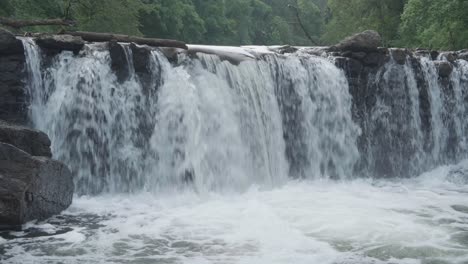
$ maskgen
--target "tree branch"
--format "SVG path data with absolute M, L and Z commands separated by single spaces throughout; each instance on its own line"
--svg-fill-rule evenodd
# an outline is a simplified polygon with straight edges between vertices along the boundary
M 66 32 L 68 31 L 63 31 L 59 34 L 64 34 L 76 36 L 80 36 L 83 40 L 91 42 L 106 42 L 114 40 L 120 42 L 124 42 L 128 43 L 132 42 L 141 45 L 145 45 L 159 47 L 170 47 L 179 48 L 187 50 L 188 49 L 187 45 L 183 42 L 175 40 L 164 39 L 148 38 L 139 37 L 119 34 L 103 33 L 92 32 L 76 31 Z
M 300 26 L 306 36 L 311 42 L 313 44 L 318 46 L 319 45 L 312 37 L 308 32 L 303 23 L 301 18 L 300 17 L 299 11 L 297 7 L 298 6 L 294 6 L 291 4 L 289 4 L 288 7 L 294 10 L 295 14 L 295 15 Z

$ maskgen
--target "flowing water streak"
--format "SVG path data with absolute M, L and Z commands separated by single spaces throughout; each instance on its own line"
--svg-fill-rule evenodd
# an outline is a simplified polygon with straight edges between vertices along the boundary
M 366 146 L 361 148 L 361 157 L 365 158 L 367 169 L 370 176 L 390 177 L 394 176 L 410 177 L 434 168 L 439 165 L 455 163 L 465 158 L 467 149 L 465 95 L 466 61 L 460 60 L 453 64 L 453 72 L 449 77 L 439 76 L 438 65 L 442 61 L 434 61 L 427 57 L 413 54 L 406 57 L 405 63 L 397 62 L 393 57 L 374 74 L 369 75 L 370 80 L 368 90 L 372 91 L 369 95 L 370 99 L 366 99 L 372 107 L 369 116 L 363 117 L 363 124 Z
M 141 188 L 142 184 L 142 173 L 145 140 L 139 128 L 146 119 L 141 108 L 145 103 L 145 98 L 141 96 L 143 89 L 136 78 L 131 78 L 122 84 L 118 83 L 109 66 L 109 53 L 101 45 L 87 45 L 85 50 L 80 56 L 76 56 L 66 51 L 53 58 L 50 66 L 45 69 L 43 90 L 45 95 L 45 102 L 41 106 L 42 111 L 32 118 L 37 128 L 47 132 L 53 142 L 52 149 L 55 157 L 69 165 L 75 175 L 78 193 L 97 193 L 103 191 L 129 191 Z
M 420 113 L 420 94 L 418 88 L 416 77 L 411 58 L 407 57 L 404 64 L 398 64 L 392 56 L 390 59 L 375 75 L 370 84 L 371 89 L 377 89 L 373 93 L 376 98 L 376 102 L 371 114 L 366 124 L 371 132 L 368 136 L 367 147 L 369 151 L 367 158 L 370 165 L 369 172 L 376 172 L 382 176 L 395 175 L 403 175 L 417 171 L 421 167 L 425 167 L 424 138 Z M 411 162 L 406 162 L 409 158 Z
M 434 162 L 439 162 L 445 150 L 447 142 L 448 135 L 442 117 L 444 109 L 442 93 L 438 78 L 439 74 L 437 69 L 433 62 L 427 57 L 420 58 L 420 62 L 425 78 L 428 83 L 428 89 L 430 101 L 431 109 L 431 122 L 432 142 L 433 146 L 432 151 L 432 158 Z
M 41 72 L 41 64 L 42 60 L 41 57 L 42 55 L 40 50 L 36 43 L 30 38 L 22 38 L 23 45 L 25 49 L 26 60 L 27 86 L 27 90 L 30 102 L 29 105 L 29 113 L 33 122 L 40 119 L 42 114 L 44 110 L 41 108 L 46 100 L 43 87 L 43 82 Z
M 468 84 L 468 62 L 464 60 L 457 60 L 455 63 L 456 67 L 454 67 L 453 71 L 450 77 L 450 81 L 452 86 L 453 92 L 453 103 L 455 107 L 453 115 L 455 125 L 454 126 L 456 137 L 458 139 L 456 152 L 455 155 L 459 157 L 466 157 L 468 150 L 468 143 L 467 139 L 466 132 L 468 128 L 464 120 L 467 120 L 468 114 L 467 109 L 465 105 L 465 99 L 468 94 L 466 88 Z

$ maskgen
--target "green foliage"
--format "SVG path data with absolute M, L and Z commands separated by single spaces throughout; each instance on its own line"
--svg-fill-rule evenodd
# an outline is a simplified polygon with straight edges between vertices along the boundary
M 146 3 L 146 8 L 140 10 L 140 29 L 143 34 L 150 37 L 161 37 L 179 39 L 189 39 L 195 42 L 200 41 L 206 30 L 204 21 L 199 16 L 195 9 L 195 7 L 191 0 L 153 0 Z
M 340 40 L 349 35 L 369 29 L 377 30 L 383 37 L 385 44 L 391 44 L 397 40 L 398 36 L 398 29 L 400 22 L 400 15 L 403 11 L 406 0 L 329 0 L 328 2 L 331 14 L 331 19 L 327 26 L 326 32 L 323 36 L 323 40 L 328 43 L 335 43 Z
M 80 30 L 101 32 L 111 32 L 136 35 L 141 35 L 139 28 L 139 19 L 138 15 L 143 6 L 142 2 L 131 0 L 65 0 L 62 6 L 71 4 L 70 17 L 78 21 L 78 27 Z
M 10 1 L 11 0 L 4 0 L 0 1 L 0 16 L 7 16 L 5 17 L 11 16 L 14 12 L 14 8 Z
M 401 27 L 402 43 L 414 47 L 424 47 L 442 49 L 462 49 L 468 47 L 468 1 L 464 0 L 449 0 L 441 1 L 419 0 L 410 0 L 407 5 L 403 14 Z
M 120 33 L 152 37 L 177 39 L 192 43 L 227 45 L 246 45 L 251 44 L 266 45 L 277 44 L 310 45 L 314 42 L 325 44 L 333 44 L 349 35 L 369 29 L 374 29 L 381 33 L 386 46 L 401 46 L 452 49 L 468 48 L 468 0 L 0 0 L 0 16 L 4 16 L 22 19 L 55 18 L 75 19 L 78 23 L 76 30 Z M 28 27 L 26 31 L 59 31 L 59 27 Z

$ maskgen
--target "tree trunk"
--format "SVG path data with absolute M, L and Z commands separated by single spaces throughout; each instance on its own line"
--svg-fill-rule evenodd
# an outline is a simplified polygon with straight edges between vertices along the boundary
M 26 20 L 12 19 L 4 17 L 0 17 L 0 24 L 16 29 L 21 29 L 19 28 L 30 26 L 44 26 L 48 25 L 63 26 L 75 26 L 77 22 L 70 20 L 56 19 L 52 19 L 30 20 Z
M 120 42 L 128 42 L 126 43 L 132 42 L 141 45 L 145 45 L 159 47 L 168 47 L 179 48 L 187 50 L 188 49 L 187 45 L 183 42 L 174 40 L 162 39 L 150 38 L 146 38 L 126 35 L 106 33 L 87 32 L 79 31 L 73 32 L 63 31 L 59 34 L 65 34 L 82 37 L 83 40 L 91 42 L 107 42 L 113 40 Z
M 288 7 L 294 10 L 296 18 L 301 28 L 306 36 L 310 41 L 313 45 L 319 45 L 312 37 L 309 33 L 304 25 L 300 16 L 299 10 L 297 6 L 297 0 L 295 2 L 295 6 L 291 4 L 288 5 Z

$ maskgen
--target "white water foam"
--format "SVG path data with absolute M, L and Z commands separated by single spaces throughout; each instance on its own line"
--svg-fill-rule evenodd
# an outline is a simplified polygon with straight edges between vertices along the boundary
M 265 191 L 254 188 L 243 194 L 232 195 L 209 193 L 202 195 L 187 191 L 174 195 L 157 195 L 146 193 L 135 195 L 121 195 L 77 198 L 72 206 L 63 216 L 69 219 L 88 219 L 86 224 L 62 223 L 56 227 L 71 226 L 72 232 L 39 238 L 30 244 L 26 238 L 18 237 L 0 245 L 4 252 L 4 263 L 160 263 L 308 263 L 350 263 L 466 263 L 468 259 L 468 185 L 453 181 L 450 173 L 468 165 L 468 161 L 457 166 L 442 167 L 414 179 L 396 182 L 364 180 L 341 182 L 322 180 L 290 183 L 277 189 Z M 44 228 L 44 224 L 39 224 L 37 228 Z

